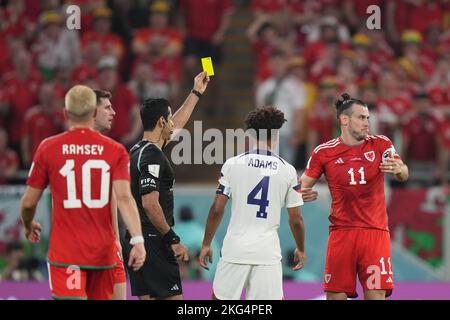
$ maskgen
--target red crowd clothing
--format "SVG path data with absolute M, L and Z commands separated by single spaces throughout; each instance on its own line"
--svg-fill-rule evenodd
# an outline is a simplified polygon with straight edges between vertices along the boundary
M 15 151 L 8 149 L 4 149 L 6 150 L 0 151 L 0 171 L 16 166 L 16 168 L 19 164 L 19 159 L 17 154 Z M 5 178 L 1 176 L 0 177 L 0 184 L 4 184 L 7 182 Z
M 4 88 L 6 96 L 6 100 L 11 109 L 9 118 L 8 129 L 9 139 L 12 144 L 18 144 L 21 140 L 21 133 L 24 116 L 28 109 L 37 104 L 38 91 L 40 84 L 40 79 L 37 74 L 33 74 L 27 80 L 22 80 L 15 76 L 12 72 L 9 78 L 8 76 L 4 77 L 7 79 L 4 83 Z
M 169 82 L 174 76 L 176 80 L 181 80 L 182 74 L 182 61 L 181 54 L 173 57 L 164 57 L 150 58 L 152 69 L 153 78 L 158 81 L 165 82 Z M 149 28 L 144 28 L 137 31 L 133 39 L 133 45 L 143 45 L 147 46 L 155 39 L 163 43 L 163 46 L 174 45 L 182 46 L 182 39 L 180 34 L 175 28 L 167 28 L 160 30 Z
M 35 106 L 27 111 L 24 118 L 22 137 L 29 137 L 30 141 L 30 148 L 29 153 L 32 159 L 39 145 L 44 139 L 64 131 L 65 127 L 65 121 L 62 108 L 55 109 L 48 114 L 43 112 L 40 106 Z
M 133 93 L 127 86 L 123 84 L 119 84 L 112 94 L 112 98 L 111 102 L 115 112 L 117 121 L 114 121 L 114 125 L 113 125 L 111 130 L 107 135 L 117 141 L 119 141 L 131 130 L 130 125 L 130 114 L 132 107 L 137 104 L 137 100 Z
M 429 88 L 428 92 L 431 98 L 434 105 L 441 106 L 445 105 L 450 106 L 450 85 L 449 85 L 445 88 L 436 85 Z
M 303 12 L 304 6 L 301 0 L 252 0 L 251 5 L 251 11 L 255 12 L 274 13 L 282 10 L 288 8 L 291 12 L 295 13 L 299 13 Z
M 210 41 L 219 27 L 224 13 L 233 8 L 231 0 L 210 0 L 206 1 L 200 0 L 180 0 L 180 6 L 185 15 L 188 36 L 199 39 Z
M 101 45 L 102 50 L 104 55 L 113 55 L 119 59 L 123 58 L 125 51 L 125 46 L 121 37 L 112 33 L 107 35 L 101 35 L 93 31 L 89 31 L 82 34 L 81 41 L 82 49 L 88 42 L 93 41 L 98 41 Z
M 444 120 L 438 123 L 438 131 L 443 143 L 444 147 L 449 150 L 450 150 L 450 119 L 444 119 Z
M 410 5 L 409 12 L 409 28 L 421 32 L 423 35 L 427 29 L 430 25 L 441 26 L 443 25 L 443 8 L 440 1 L 429 1 L 426 4 L 419 6 Z
M 409 147 L 407 151 L 408 159 L 423 161 L 435 161 L 437 154 L 437 146 L 435 142 L 436 134 L 438 130 L 438 122 L 431 116 L 415 116 L 402 128 L 402 132 L 410 141 Z
M 334 131 L 336 120 L 335 115 L 331 110 L 333 107 L 328 104 L 320 102 L 314 104 L 310 113 L 308 129 L 318 132 L 319 138 L 318 144 L 322 144 L 334 138 Z

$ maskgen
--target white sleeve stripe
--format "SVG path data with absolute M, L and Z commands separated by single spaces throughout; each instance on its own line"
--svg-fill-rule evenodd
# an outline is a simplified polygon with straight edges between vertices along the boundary
M 339 140 L 339 138 L 335 138 L 335 139 L 329 141 L 325 143 L 318 145 L 314 150 L 315 152 L 315 150 L 324 146 L 326 146 L 334 143 Z
M 339 140 L 333 143 L 334 144 L 320 146 L 315 149 L 314 152 L 315 153 L 319 153 L 317 152 L 323 149 L 329 148 L 333 148 L 340 144 Z
M 290 208 L 302 206 L 304 204 L 303 200 L 301 201 L 299 201 L 292 204 L 288 204 L 287 203 L 286 208 Z
M 137 164 L 137 168 L 140 173 L 140 162 L 142 154 L 145 148 L 149 145 L 150 145 L 150 142 L 147 143 L 147 144 L 143 146 L 139 153 Z

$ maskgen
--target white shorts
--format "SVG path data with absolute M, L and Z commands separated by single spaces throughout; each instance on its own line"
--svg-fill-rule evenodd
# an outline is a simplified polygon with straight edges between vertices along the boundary
M 239 300 L 243 289 L 246 288 L 246 300 L 283 300 L 282 275 L 282 266 L 281 262 L 274 265 L 250 265 L 230 263 L 224 261 L 220 259 L 217 266 L 213 284 L 213 292 L 217 299 L 222 300 Z

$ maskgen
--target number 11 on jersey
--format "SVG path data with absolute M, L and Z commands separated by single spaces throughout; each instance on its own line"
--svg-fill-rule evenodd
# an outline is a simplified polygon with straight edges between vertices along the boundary
M 359 184 L 365 184 L 367 183 L 365 179 L 364 167 L 361 167 L 358 171 L 359 174 L 360 172 L 360 179 Z M 350 176 L 350 180 L 351 180 L 349 184 L 351 185 L 355 185 L 358 183 L 355 181 L 355 177 L 354 170 L 352 167 L 348 172 Z
M 255 187 L 249 194 L 247 198 L 247 204 L 258 205 L 259 209 L 256 214 L 256 217 L 266 219 L 267 217 L 267 207 L 269 206 L 268 195 L 268 190 L 270 177 L 269 176 L 265 176 Z M 262 198 L 258 199 L 256 197 L 261 190 L 261 197 Z

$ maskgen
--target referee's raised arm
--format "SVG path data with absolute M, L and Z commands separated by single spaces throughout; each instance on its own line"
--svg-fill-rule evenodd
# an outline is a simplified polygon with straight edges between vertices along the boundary
M 174 128 L 174 132 L 171 139 L 173 139 L 186 124 L 190 117 L 192 113 L 200 98 L 205 91 L 207 87 L 210 80 L 210 77 L 207 76 L 205 72 L 200 72 L 194 79 L 194 84 L 193 88 L 180 108 L 175 112 L 173 116 Z

